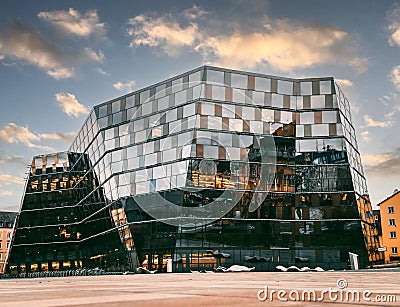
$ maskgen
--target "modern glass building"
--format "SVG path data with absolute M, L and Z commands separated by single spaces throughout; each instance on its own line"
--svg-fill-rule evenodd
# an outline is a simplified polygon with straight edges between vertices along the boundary
M 131 270 L 138 266 L 163 270 L 168 259 L 172 259 L 174 271 L 188 271 L 235 264 L 255 266 L 257 270 L 273 270 L 279 264 L 342 269 L 347 267 L 348 252 L 358 253 L 361 267 L 382 261 L 375 224 L 350 113 L 350 104 L 332 78 L 292 79 L 206 66 L 199 68 L 94 107 L 86 120 L 68 152 L 35 157 L 32 164 L 9 261 L 9 270 L 26 271 L 96 266 L 109 270 Z

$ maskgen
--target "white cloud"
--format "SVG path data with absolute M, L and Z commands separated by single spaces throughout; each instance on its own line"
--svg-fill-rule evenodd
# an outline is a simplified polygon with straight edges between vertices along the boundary
M 53 148 L 46 146 L 42 146 L 33 143 L 36 142 L 40 142 L 40 137 L 30 131 L 29 131 L 28 127 L 19 126 L 13 123 L 9 123 L 4 126 L 4 128 L 0 130 L 0 142 L 9 143 L 21 143 L 25 144 L 28 148 L 36 148 L 46 150 L 52 150 Z
M 348 63 L 353 69 L 359 73 L 363 73 L 368 70 L 368 66 L 369 60 L 366 58 L 360 57 L 356 57 L 349 60 Z
M 320 27 L 316 28 L 310 27 L 298 27 L 289 23 L 282 21 L 269 31 L 262 33 L 253 33 L 247 34 L 235 33 L 231 35 L 222 35 L 218 37 L 212 37 L 204 39 L 195 49 L 206 54 L 214 54 L 217 58 L 217 64 L 236 68 L 245 67 L 255 67 L 258 63 L 267 62 L 274 68 L 279 70 L 288 71 L 297 68 L 305 68 L 316 64 L 329 62 L 333 61 L 334 55 L 329 49 L 346 37 L 347 33 L 338 29 L 326 27 Z
M 388 16 L 388 20 L 389 24 L 387 27 L 388 32 L 389 30 L 390 35 L 388 41 L 389 45 L 393 46 L 397 45 L 400 46 L 400 7 L 397 3 L 391 10 L 390 14 Z
M 397 175 L 400 171 L 400 148 L 395 149 L 395 150 L 388 152 L 377 154 L 368 154 L 362 156 L 363 165 L 365 166 L 366 171 L 373 173 L 377 173 L 381 174 L 385 176 L 390 176 Z
M 393 92 L 391 93 L 390 93 L 381 97 L 380 100 L 384 105 L 388 106 L 392 101 L 397 99 L 398 97 L 398 93 Z
M 109 73 L 108 73 L 101 68 L 99 67 L 95 69 L 95 71 L 102 75 L 107 76 L 109 76 Z
M 60 141 L 68 143 L 72 142 L 76 135 L 77 134 L 73 132 L 65 133 L 56 132 L 52 133 L 36 134 L 30 131 L 27 127 L 19 126 L 13 123 L 7 123 L 0 131 L 0 142 L 11 144 L 16 144 L 21 143 L 25 145 L 30 148 L 37 148 L 46 151 L 55 151 L 55 149 L 49 146 L 44 146 L 36 143 L 49 140 L 56 141 Z M 22 156 L 13 156 L 6 153 L 0 150 L 0 165 L 8 163 L 16 163 L 25 164 L 25 161 Z
M 147 46 L 171 56 L 177 56 L 185 49 L 201 54 L 206 61 L 214 64 L 226 66 L 233 68 L 251 68 L 261 64 L 267 64 L 278 70 L 287 71 L 299 68 L 306 68 L 316 65 L 327 63 L 348 63 L 358 71 L 366 71 L 368 59 L 354 56 L 354 44 L 348 33 L 338 28 L 326 25 L 301 25 L 288 20 L 275 20 L 259 14 L 251 20 L 251 26 L 245 26 L 250 22 L 238 23 L 233 22 L 217 23 L 221 18 L 194 6 L 190 9 L 176 14 L 166 13 L 162 15 L 142 14 L 129 19 L 127 32 L 131 39 L 130 47 Z
M 14 176 L 7 174 L 0 174 L 0 184 L 2 185 L 17 184 L 23 184 L 24 182 L 22 178 Z
M 384 121 L 378 121 L 374 120 L 368 115 L 364 115 L 365 128 L 366 127 L 379 127 L 383 128 L 387 127 L 391 127 L 393 124 L 390 120 Z
M 192 5 L 194 6 L 190 8 L 185 10 L 182 12 L 185 17 L 189 20 L 193 20 L 197 19 L 202 16 L 207 15 L 207 11 L 206 11 L 195 5 Z
M 353 84 L 350 80 L 344 79 L 335 79 L 335 82 L 341 87 L 352 87 L 353 85 Z
M 87 37 L 93 34 L 104 36 L 106 31 L 106 23 L 101 23 L 98 15 L 96 10 L 90 10 L 85 13 L 81 13 L 75 9 L 71 8 L 67 11 L 59 10 L 58 11 L 40 12 L 38 15 L 39 18 L 50 23 L 65 32 L 71 34 L 82 37 Z
M 368 168 L 368 167 L 372 167 L 386 162 L 390 159 L 390 155 L 388 154 L 367 154 L 362 156 L 362 160 L 364 165 Z
M 12 163 L 15 164 L 19 164 L 17 165 L 21 166 L 26 164 L 25 158 L 23 156 L 17 155 L 11 155 L 1 150 L 0 151 L 0 165 L 8 165 Z
M 49 75 L 56 79 L 68 78 L 74 76 L 74 72 L 72 68 L 65 66 L 64 62 L 66 55 L 63 51 L 50 43 L 39 33 L 32 27 L 23 24 L 15 20 L 12 24 L 7 27 L 0 28 L 0 51 L 4 57 L 8 57 L 12 59 L 24 61 L 46 71 L 48 75 Z
M 86 54 L 89 59 L 95 62 L 103 63 L 105 58 L 104 53 L 100 50 L 97 54 L 93 49 L 89 48 L 85 48 L 84 50 Z
M 67 143 L 71 143 L 74 139 L 76 137 L 76 133 L 75 132 L 63 133 L 58 132 L 54 133 L 40 134 L 40 139 L 45 140 L 53 140 L 62 141 Z
M 400 65 L 394 67 L 393 68 L 390 73 L 389 77 L 391 81 L 398 91 L 399 89 L 400 91 Z
M 128 30 L 128 35 L 134 37 L 130 44 L 131 47 L 143 45 L 151 47 L 160 47 L 168 56 L 176 56 L 180 53 L 181 47 L 193 45 L 196 38 L 199 34 L 197 24 L 192 23 L 185 27 L 181 27 L 177 21 L 169 20 L 164 17 L 153 18 L 145 15 L 140 15 L 130 19 L 128 23 L 131 26 Z
M 363 131 L 361 132 L 361 136 L 363 140 L 363 141 L 368 142 L 370 141 L 370 136 L 369 131 Z
M 54 78 L 55 79 L 59 80 L 60 79 L 66 79 L 74 76 L 74 70 L 69 68 L 57 68 L 55 69 L 51 69 L 47 71 L 47 74 Z
M 36 67 L 46 72 L 51 77 L 55 79 L 65 79 L 77 76 L 76 67 L 81 67 L 87 63 L 103 63 L 105 59 L 104 53 L 100 50 L 96 52 L 91 48 L 87 47 L 75 48 L 67 48 L 63 45 L 55 44 L 47 39 L 33 27 L 23 24 L 19 21 L 15 21 L 10 24 L 0 28 L 0 60 L 4 59 L 13 64 L 23 64 L 27 63 Z
M 78 102 L 78 101 L 74 95 L 70 93 L 56 93 L 55 97 L 61 108 L 63 112 L 70 116 L 79 117 L 80 115 L 87 114 L 89 111 L 87 107 Z
M 131 81 L 121 82 L 117 82 L 113 84 L 113 87 L 118 90 L 121 91 L 128 92 L 132 92 L 135 85 L 135 81 L 133 80 L 129 80 Z

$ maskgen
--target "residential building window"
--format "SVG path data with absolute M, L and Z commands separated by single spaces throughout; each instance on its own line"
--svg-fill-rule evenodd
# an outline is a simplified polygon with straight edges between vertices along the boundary
M 396 238 L 396 231 L 391 231 L 390 234 L 390 238 Z
M 389 219 L 389 226 L 396 226 L 396 224 L 395 219 Z
M 11 238 L 11 232 L 7 233 L 7 240 L 10 240 Z
M 393 214 L 394 212 L 394 207 L 390 206 L 392 207 L 388 207 L 388 212 L 389 214 Z
M 0 262 L 2 259 L 2 253 L 0 253 Z
M 8 249 L 9 248 L 10 242 L 7 242 L 6 248 Z
M 2 242 L 0 240 L 0 249 L 2 249 Z
M 398 254 L 398 248 L 396 247 L 392 247 L 391 250 L 392 250 L 392 254 Z

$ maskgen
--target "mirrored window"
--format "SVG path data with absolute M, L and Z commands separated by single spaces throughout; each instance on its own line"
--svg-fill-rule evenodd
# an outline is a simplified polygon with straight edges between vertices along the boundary
M 302 82 L 300 83 L 301 85 L 301 95 L 312 95 L 312 82 Z
M 219 100 L 224 101 L 225 99 L 225 87 L 217 86 L 213 86 L 212 91 L 212 98 L 216 100 Z
M 179 105 L 185 103 L 186 101 L 186 90 L 182 90 L 184 91 L 177 92 L 175 95 L 175 105 Z
M 258 91 L 270 92 L 271 90 L 271 79 L 267 78 L 259 77 L 255 77 L 255 90 Z
M 142 105 L 147 102 L 148 102 L 148 101 L 150 97 L 150 90 L 144 90 L 146 91 L 142 91 L 140 94 L 140 102 Z
M 283 108 L 283 96 L 278 94 L 272 94 L 272 106 L 275 107 L 279 108 Z
M 311 108 L 324 108 L 325 106 L 325 96 L 323 95 L 314 95 L 312 96 L 311 97 Z
M 240 103 L 244 103 L 246 98 L 245 94 L 245 90 L 235 89 L 233 89 L 232 98 L 233 101 L 236 102 Z
M 325 123 L 337 123 L 337 115 L 338 117 L 337 111 L 322 111 L 322 122 Z
M 162 97 L 166 95 L 166 83 L 164 83 L 156 87 L 154 98 L 156 98 L 157 99 Z
M 231 76 L 231 81 L 232 87 L 236 88 L 247 89 L 247 84 L 248 76 L 246 75 L 232 73 Z
M 210 82 L 211 84 L 215 83 L 220 84 L 224 84 L 224 72 L 220 71 L 218 71 L 207 69 L 206 71 L 207 77 L 206 75 L 207 82 Z
M 102 105 L 104 106 L 100 106 L 98 110 L 99 116 L 99 118 L 107 116 L 107 107 L 109 106 L 105 105 Z
M 192 83 L 192 82 L 194 83 L 189 85 L 191 86 L 195 85 L 200 82 L 201 82 L 202 78 L 201 79 L 202 71 L 203 70 L 199 71 L 198 71 L 189 75 L 189 82 Z
M 179 78 L 172 81 L 172 93 L 175 93 L 180 91 L 183 90 L 183 85 L 182 78 Z
M 235 118 L 235 107 L 234 105 L 222 104 L 222 117 L 233 118 Z
M 323 94 L 331 94 L 331 91 L 332 81 L 328 80 L 329 81 L 320 81 L 320 92 L 321 96 Z
M 268 122 L 273 122 L 274 120 L 274 110 L 268 109 L 263 109 L 262 112 L 262 120 Z
M 312 125 L 312 136 L 329 136 L 329 125 L 327 124 L 316 124 Z
M 243 106 L 242 109 L 242 118 L 248 120 L 255 120 L 255 109 L 256 108 L 252 107 Z
M 293 83 L 289 81 L 283 80 L 278 80 L 278 93 L 288 95 L 292 95 L 293 93 Z

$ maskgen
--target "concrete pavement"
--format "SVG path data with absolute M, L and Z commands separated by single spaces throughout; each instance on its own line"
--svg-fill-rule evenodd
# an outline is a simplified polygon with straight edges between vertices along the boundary
M 73 277 L 22 279 L 0 279 L 0 306 L 134 306 L 243 306 L 247 305 L 298 306 L 326 306 L 332 303 L 336 294 L 335 306 L 400 306 L 400 271 L 388 271 L 372 270 L 355 272 L 344 271 L 300 273 L 296 272 L 288 273 L 277 272 L 215 273 L 158 274 L 112 275 Z M 357 292 L 360 297 L 359 301 L 353 301 L 358 298 L 351 296 Z M 260 301 L 259 296 L 262 300 L 268 292 L 268 298 L 264 301 Z M 321 301 L 314 302 L 312 292 L 316 293 L 314 298 Z M 387 302 L 388 299 L 393 300 L 393 296 L 396 302 Z M 329 288 L 334 292 L 329 294 Z M 286 299 L 295 301 L 282 301 Z

